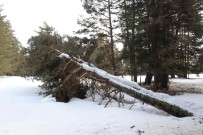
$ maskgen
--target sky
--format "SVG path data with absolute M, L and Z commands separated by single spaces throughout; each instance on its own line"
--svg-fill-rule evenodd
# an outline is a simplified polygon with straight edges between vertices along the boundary
M 3 5 L 3 14 L 6 15 L 11 24 L 16 36 L 23 46 L 27 46 L 27 41 L 31 36 L 35 35 L 38 30 L 39 26 L 43 26 L 43 22 L 47 22 L 50 26 L 54 27 L 56 31 L 63 35 L 64 34 L 73 35 L 73 31 L 77 31 L 80 27 L 77 24 L 77 20 L 83 12 L 82 4 L 80 0 L 1 0 L 0 5 L 4 4 Z

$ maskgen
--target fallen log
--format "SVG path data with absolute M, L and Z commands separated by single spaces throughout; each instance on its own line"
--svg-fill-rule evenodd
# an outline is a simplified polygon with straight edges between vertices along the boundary
M 148 95 L 138 92 L 135 88 L 131 88 L 127 86 L 123 85 L 120 85 L 109 79 L 107 79 L 103 78 L 103 79 L 105 79 L 107 83 L 113 87 L 118 89 L 119 91 L 124 93 L 144 102 L 145 103 L 155 107 L 156 108 L 157 108 L 166 112 L 174 116 L 178 117 L 182 117 L 193 116 L 193 114 L 177 106 L 173 105 L 170 104 L 162 100 L 157 99 Z M 99 76 L 96 74 L 94 75 L 98 77 L 98 78 L 102 78 L 101 76 Z M 92 79 L 91 76 L 88 76 L 89 79 Z
M 145 93 L 140 86 L 136 85 L 135 86 L 135 82 L 131 82 L 126 80 L 126 82 L 122 80 L 121 79 L 121 78 L 114 76 L 102 70 L 97 68 L 94 66 L 90 66 L 85 62 L 80 59 L 70 57 L 69 55 L 63 53 L 58 56 L 61 58 L 65 58 L 68 64 L 68 61 L 70 64 L 70 60 L 74 65 L 78 65 L 74 67 L 80 67 L 83 71 L 84 69 L 82 76 L 84 78 L 89 78 L 87 79 L 95 80 L 95 79 L 102 84 L 103 83 L 107 84 L 107 85 L 117 89 L 117 91 L 122 92 L 145 103 L 150 105 L 154 107 L 164 111 L 174 116 L 178 117 L 182 117 L 193 116 L 193 114 L 182 108 L 176 105 L 173 105 L 162 99 L 160 99 L 153 95 L 156 95 L 156 93 L 151 91 L 149 92 L 153 94 L 152 95 Z

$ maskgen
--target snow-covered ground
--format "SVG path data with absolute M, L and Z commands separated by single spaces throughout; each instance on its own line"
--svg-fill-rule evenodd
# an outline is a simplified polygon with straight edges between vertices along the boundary
M 193 117 L 178 118 L 169 115 L 148 105 L 144 105 L 139 102 L 135 103 L 134 107 L 130 111 L 128 105 L 121 108 L 118 108 L 114 102 L 106 108 L 104 108 L 104 104 L 98 106 L 98 102 L 93 102 L 89 99 L 82 100 L 74 98 L 68 103 L 62 103 L 56 102 L 51 96 L 43 97 L 38 94 L 41 90 L 38 86 L 40 82 L 28 80 L 20 77 L 0 77 L 0 135 L 164 135 L 203 135 L 203 94 L 185 94 L 169 98 L 170 102 L 178 102 L 178 104 L 186 108 L 194 113 Z M 177 79 L 170 81 L 176 85 L 184 86 L 188 84 L 195 85 L 194 89 L 198 87 L 203 92 L 203 79 L 196 79 L 187 80 L 183 79 Z
M 185 91 L 186 93 L 186 91 L 190 93 L 203 93 L 203 74 L 195 75 L 197 74 L 190 74 L 189 77 L 189 79 L 185 79 L 183 78 L 181 79 L 177 78 L 169 79 L 169 90 L 181 91 Z M 142 76 L 138 76 L 137 79 L 139 84 L 142 83 L 144 83 L 145 79 L 145 77 L 143 74 Z M 131 80 L 131 77 L 129 76 L 125 76 L 123 77 L 127 79 L 127 80 Z M 153 77 L 152 80 L 153 82 Z
M 201 74 L 198 76 L 194 74 L 190 74 L 189 77 L 189 79 L 176 79 L 178 78 L 172 79 L 170 80 L 171 84 L 170 82 L 170 89 L 172 90 L 176 89 L 174 90 L 183 91 L 187 91 L 193 93 L 203 93 L 203 74 Z

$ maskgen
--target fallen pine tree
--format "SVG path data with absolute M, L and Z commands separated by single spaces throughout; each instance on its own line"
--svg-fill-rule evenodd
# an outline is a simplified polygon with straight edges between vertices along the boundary
M 107 99 L 106 107 L 110 101 L 114 99 L 121 105 L 125 99 L 124 94 L 139 100 L 154 107 L 164 111 L 174 116 L 179 117 L 183 117 L 192 116 L 193 114 L 182 108 L 176 105 L 171 104 L 158 96 L 168 96 L 170 95 L 156 93 L 145 89 L 141 87 L 134 82 L 129 81 L 123 78 L 112 75 L 92 65 L 74 57 L 71 57 L 67 54 L 57 52 L 60 56 L 53 58 L 51 63 L 52 64 L 48 65 L 55 68 L 50 68 L 51 71 L 52 69 L 55 73 L 51 75 L 51 78 L 46 82 L 51 82 L 53 83 L 45 83 L 47 87 L 52 88 L 54 92 L 52 94 L 56 97 L 57 101 L 63 101 L 67 102 L 73 97 L 77 97 L 77 94 L 80 93 L 79 95 L 84 95 L 87 90 L 87 86 L 90 91 L 91 91 L 92 95 L 97 94 L 101 95 L 103 99 Z M 56 84 L 52 81 L 55 80 Z

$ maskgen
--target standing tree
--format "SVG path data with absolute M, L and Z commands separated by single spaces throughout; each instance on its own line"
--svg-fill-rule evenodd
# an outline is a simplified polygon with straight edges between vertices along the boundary
M 8 20 L 6 20 L 6 16 L 3 16 L 1 13 L 2 8 L 0 5 L 0 64 L 0 75 L 14 75 L 18 74 L 19 68 L 18 68 L 21 64 L 23 60 L 23 56 L 20 52 L 21 48 L 19 41 L 16 38 L 13 33 L 13 31 L 10 24 Z
M 109 60 L 111 64 L 112 70 L 115 73 L 113 74 L 117 74 L 117 68 L 116 64 L 114 51 L 115 39 L 114 40 L 115 35 L 114 31 L 117 27 L 116 15 L 117 7 L 118 4 L 116 0 L 83 0 L 83 6 L 86 11 L 90 17 L 86 18 L 82 18 L 78 23 L 85 28 L 79 32 L 85 33 L 83 32 L 89 33 L 95 35 L 101 33 L 107 37 L 107 41 L 109 41 L 109 52 L 107 52 L 110 57 L 109 56 Z
M 123 53 L 123 58 L 125 59 L 129 59 L 130 67 L 130 73 L 133 81 L 137 82 L 137 70 L 138 66 L 136 61 L 137 61 L 136 57 L 136 53 L 138 44 L 136 42 L 136 34 L 138 31 L 138 29 L 136 27 L 137 17 L 139 12 L 137 12 L 137 5 L 136 0 L 131 1 L 129 0 L 123 0 L 120 4 L 120 18 L 119 16 L 120 22 L 120 28 L 121 28 L 123 32 L 122 32 L 121 36 L 124 40 L 123 39 L 124 44 Z

